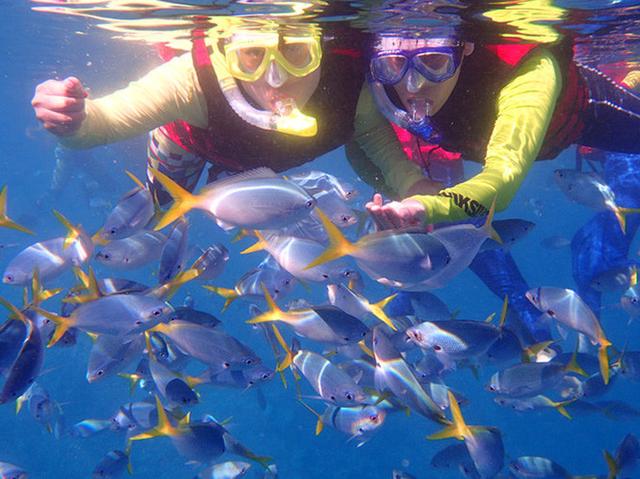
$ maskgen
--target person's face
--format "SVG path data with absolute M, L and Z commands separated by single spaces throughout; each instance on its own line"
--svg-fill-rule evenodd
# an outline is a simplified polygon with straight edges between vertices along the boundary
M 320 78 L 320 67 L 306 76 L 296 77 L 290 74 L 274 61 L 271 61 L 266 71 L 258 80 L 251 82 L 239 80 L 243 89 L 260 108 L 267 111 L 280 112 L 293 102 L 300 109 L 306 104 L 318 86 Z
M 422 117 L 426 115 L 431 116 L 435 115 L 443 106 L 450 96 L 457 83 L 464 58 L 472 53 L 474 49 L 474 43 L 466 42 L 463 48 L 463 57 L 453 76 L 441 82 L 433 82 L 428 80 L 413 68 L 409 68 L 400 82 L 393 86 L 403 106 L 410 114 L 414 113 L 418 117 Z
M 285 113 L 290 106 L 303 107 L 313 94 L 319 83 L 320 75 L 320 68 L 319 64 L 321 56 L 319 40 L 311 36 L 291 37 L 283 37 L 275 33 L 258 35 L 253 39 L 245 34 L 235 40 L 248 46 L 232 50 L 237 67 L 240 71 L 261 74 L 258 78 L 243 78 L 239 75 L 239 81 L 250 98 L 263 110 Z

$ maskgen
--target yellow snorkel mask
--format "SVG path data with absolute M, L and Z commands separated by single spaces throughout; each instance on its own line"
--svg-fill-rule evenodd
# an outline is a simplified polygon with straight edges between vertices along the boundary
M 249 103 L 240 89 L 236 81 L 255 82 L 268 72 L 272 63 L 287 74 L 299 78 L 309 75 L 320 67 L 322 55 L 320 28 L 315 24 L 305 24 L 294 29 L 289 29 L 273 21 L 249 22 L 245 19 L 245 23 L 226 30 L 225 36 L 209 34 L 213 52 L 211 58 L 213 67 L 223 93 L 232 109 L 247 122 L 257 127 L 297 136 L 309 137 L 317 135 L 317 123 L 316 119 L 301 112 L 293 100 L 277 111 L 270 111 L 257 109 Z

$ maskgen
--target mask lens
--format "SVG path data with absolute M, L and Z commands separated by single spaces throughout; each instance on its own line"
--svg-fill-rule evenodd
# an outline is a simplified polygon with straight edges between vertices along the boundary
M 454 74 L 460 62 L 462 54 L 462 49 L 458 47 L 454 48 L 445 48 L 444 51 L 424 51 L 416 54 L 412 59 L 413 65 L 424 77 L 433 82 L 441 82 L 451 78 Z
M 416 59 L 422 67 L 437 76 L 445 75 L 453 68 L 453 59 L 451 55 L 442 53 L 423 53 L 416 56 Z
M 290 64 L 296 68 L 303 68 L 309 66 L 312 60 L 312 57 L 309 43 L 301 42 L 297 43 L 285 43 L 279 48 L 282 55 Z
M 256 72 L 264 60 L 266 53 L 266 49 L 263 47 L 251 47 L 247 48 L 242 48 L 237 50 L 236 53 L 240 70 L 246 73 L 252 73 Z
M 372 76 L 378 81 L 384 84 L 394 84 L 400 81 L 406 71 L 408 59 L 402 55 L 385 55 L 372 59 L 371 64 Z

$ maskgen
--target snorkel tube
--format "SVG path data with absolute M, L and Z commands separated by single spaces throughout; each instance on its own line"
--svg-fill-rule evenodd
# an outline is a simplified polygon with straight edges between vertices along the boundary
M 227 35 L 210 37 L 213 51 L 210 56 L 213 69 L 224 97 L 235 113 L 248 123 L 259 128 L 302 137 L 311 137 L 317 134 L 318 128 L 316 119 L 301 112 L 293 100 L 285 102 L 278 106 L 275 111 L 262 110 L 251 105 L 241 90 L 239 85 L 227 66 L 225 55 L 216 46 L 219 39 L 225 37 L 229 38 L 232 28 L 227 28 Z M 274 22 L 269 22 L 268 29 L 277 29 L 278 25 Z
M 376 105 L 381 113 L 390 121 L 404 129 L 426 141 L 434 141 L 436 136 L 434 128 L 431 123 L 427 108 L 427 114 L 418 120 L 414 119 L 407 111 L 396 106 L 390 99 L 384 86 L 381 82 L 374 80 L 370 73 L 367 76 L 369 85 Z

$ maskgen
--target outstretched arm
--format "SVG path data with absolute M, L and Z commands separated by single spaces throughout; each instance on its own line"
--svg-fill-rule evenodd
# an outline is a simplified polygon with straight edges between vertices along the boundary
M 69 118 L 65 118 L 65 112 L 55 108 L 60 102 L 59 93 L 55 92 L 58 98 L 51 97 L 49 91 L 57 82 L 50 80 L 38 86 L 33 102 L 37 117 L 43 121 L 47 129 L 60 136 L 60 140 L 63 145 L 73 148 L 87 148 L 102 144 L 111 143 L 135 136 L 172 121 L 182 119 L 196 126 L 204 127 L 207 123 L 207 115 L 206 104 L 198 83 L 190 54 L 184 54 L 156 68 L 139 80 L 131 83 L 127 87 L 95 100 L 82 98 L 84 105 L 80 120 L 69 125 Z M 60 124 L 51 121 L 51 110 L 55 113 L 54 120 L 60 120 Z M 49 85 L 43 90 L 42 85 Z
M 469 180 L 441 191 L 436 195 L 416 195 L 402 201 L 380 206 L 374 201 L 366 205 L 373 215 L 383 215 L 387 222 L 397 227 L 426 222 L 432 223 L 461 220 L 486 213 L 493 199 L 497 198 L 497 210 L 503 210 L 509 205 L 541 149 L 562 85 L 561 76 L 557 62 L 551 54 L 543 50 L 529 58 L 519 69 L 513 80 L 504 87 L 497 100 L 497 118 L 487 149 L 485 164 L 481 172 Z

